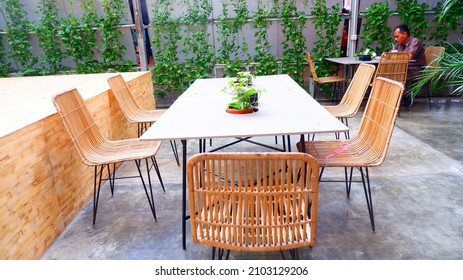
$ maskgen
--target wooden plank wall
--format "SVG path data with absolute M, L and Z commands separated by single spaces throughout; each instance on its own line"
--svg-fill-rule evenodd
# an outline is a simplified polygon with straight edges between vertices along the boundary
M 80 160 L 57 113 L 40 120 L 13 133 L 0 138 L 0 259 L 39 259 L 43 254 L 53 243 L 93 196 L 93 169 L 84 165 Z M 85 101 L 102 132 L 110 139 L 120 139 L 137 136 L 137 126 L 127 122 L 110 90 L 105 91 Z M 146 73 L 128 81 L 129 86 L 133 89 L 138 101 L 147 109 L 155 108 L 152 83 L 150 72 Z

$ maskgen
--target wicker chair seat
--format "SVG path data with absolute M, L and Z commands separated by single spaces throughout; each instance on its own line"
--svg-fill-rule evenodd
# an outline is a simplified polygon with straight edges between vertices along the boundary
M 138 159 L 142 159 L 153 156 L 157 153 L 161 145 L 161 141 L 142 141 L 138 139 L 126 139 L 111 141 L 106 140 L 90 147 L 85 151 L 82 152 L 86 155 L 81 159 L 84 164 L 92 166 L 112 163 L 116 161 L 118 162 Z
M 326 77 L 320 77 L 314 78 L 314 81 L 320 84 L 334 83 L 341 82 L 345 82 L 346 80 L 346 79 L 340 76 L 328 76 Z
M 304 215 L 298 215 L 292 211 L 293 206 L 287 204 L 279 205 L 283 201 L 279 198 L 282 194 L 281 193 L 267 194 L 262 195 L 245 208 L 239 202 L 248 199 L 238 194 L 230 194 L 221 205 L 215 204 L 211 206 L 207 211 L 203 210 L 199 215 L 202 220 L 208 220 L 208 216 L 211 211 L 216 213 L 227 212 L 232 218 L 227 217 L 219 221 L 205 222 L 197 225 L 196 232 L 198 233 L 196 242 L 206 245 L 219 248 L 224 248 L 235 251 L 258 252 L 266 252 L 287 250 L 314 245 L 314 240 L 311 236 L 311 220 L 306 216 L 303 220 Z M 285 199 L 294 200 L 294 194 L 287 194 L 282 196 L 284 201 Z M 307 205 L 304 202 L 299 205 L 294 205 L 294 208 L 303 209 L 307 209 Z M 252 209 L 252 217 L 242 213 L 248 209 Z M 280 217 L 280 211 L 287 213 L 287 217 Z

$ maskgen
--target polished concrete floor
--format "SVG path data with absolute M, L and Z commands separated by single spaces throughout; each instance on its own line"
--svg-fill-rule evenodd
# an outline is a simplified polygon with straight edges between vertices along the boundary
M 402 109 L 395 128 L 387 158 L 384 164 L 370 170 L 376 226 L 376 232 L 372 232 L 362 187 L 358 184 L 353 186 L 350 200 L 346 197 L 343 183 L 320 183 L 317 241 L 314 247 L 300 250 L 301 258 L 319 260 L 426 260 L 463 260 L 463 144 L 463 99 L 456 98 L 434 98 L 430 109 L 426 99 L 417 99 L 411 109 Z M 96 225 L 92 225 L 92 203 L 88 204 L 44 255 L 42 259 L 97 259 L 196 260 L 211 259 L 211 249 L 191 242 L 189 228 L 187 232 L 187 249 L 183 250 L 181 244 L 181 167 L 176 166 L 169 143 L 165 142 L 157 157 L 167 191 L 162 192 L 158 180 L 154 177 L 155 202 L 158 220 L 154 221 L 149 209 L 143 189 L 138 180 L 116 181 L 116 193 L 111 197 L 107 187 L 102 191 Z M 231 252 L 230 259 L 280 259 L 280 253 L 241 253 Z M 265 149 L 249 144 L 240 144 L 228 150 L 251 151 L 265 151 Z M 343 178 L 343 169 L 329 169 L 324 173 L 325 178 Z M 120 174 L 134 172 L 134 163 L 130 162 L 122 166 Z M 362 113 L 349 122 L 354 135 Z M 191 140 L 188 151 L 189 156 L 198 151 L 197 144 Z M 274 137 L 265 137 L 258 139 L 274 145 Z M 214 140 L 214 145 L 221 144 L 224 140 Z M 333 137 L 333 135 L 318 135 L 319 138 Z

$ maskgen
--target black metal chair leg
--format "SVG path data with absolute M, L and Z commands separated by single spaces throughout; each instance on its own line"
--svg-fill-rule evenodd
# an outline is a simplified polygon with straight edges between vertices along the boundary
M 180 166 L 180 162 L 177 148 L 176 141 L 174 140 L 170 140 L 170 142 L 174 156 L 176 160 L 178 166 Z
M 156 159 L 153 155 L 153 157 L 151 157 L 152 162 L 156 172 L 162 188 L 165 193 L 165 189 L 161 175 L 158 164 L 157 163 Z M 148 173 L 149 175 L 149 172 Z
M 140 164 L 140 160 L 135 160 L 135 161 L 139 175 L 143 185 L 147 199 L 153 215 L 155 221 L 157 220 L 154 203 L 153 195 L 152 191 L 152 187 L 150 178 L 148 164 L 147 159 L 145 159 L 148 176 L 148 180 L 150 192 L 149 194 L 141 171 Z M 151 198 L 150 196 L 151 194 Z
M 109 164 L 105 165 L 107 166 L 108 175 L 108 179 L 110 186 L 111 194 L 113 197 L 114 193 L 114 187 L 115 177 L 115 173 L 116 169 L 115 168 L 115 163 L 114 165 L 114 169 L 113 167 L 114 173 L 111 172 L 111 169 Z
M 366 201 L 369 213 L 370 220 L 373 233 L 375 230 L 375 226 L 373 209 L 373 205 L 371 191 L 369 177 L 368 169 L 369 168 L 365 167 L 365 173 L 364 173 L 362 168 L 359 168 L 362 175 L 362 181 L 364 189 Z
M 103 166 L 95 166 L 94 169 L 94 182 L 93 209 L 93 225 L 95 225 L 97 212 L 99 199 L 100 189 L 101 189 L 102 175 L 105 165 L 101 165 Z M 98 180 L 98 185 L 97 182 L 97 177 L 99 177 Z M 98 167 L 100 167 L 100 169 L 98 172 Z

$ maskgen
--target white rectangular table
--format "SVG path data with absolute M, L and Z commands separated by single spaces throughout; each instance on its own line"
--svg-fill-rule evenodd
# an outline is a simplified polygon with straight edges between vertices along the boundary
M 259 76 L 253 80 L 253 87 L 266 90 L 261 95 L 257 112 L 243 115 L 230 114 L 225 111 L 228 104 L 231 100 L 231 96 L 221 91 L 231 78 L 201 79 L 196 80 L 145 133 L 141 136 L 141 140 L 181 140 L 183 148 L 183 159 L 182 222 L 183 248 L 186 249 L 186 222 L 188 218 L 186 214 L 186 184 L 187 140 L 192 139 L 223 138 L 288 135 L 300 135 L 303 141 L 305 134 L 346 132 L 350 129 L 328 112 L 288 75 L 272 75 L 270 76 Z

